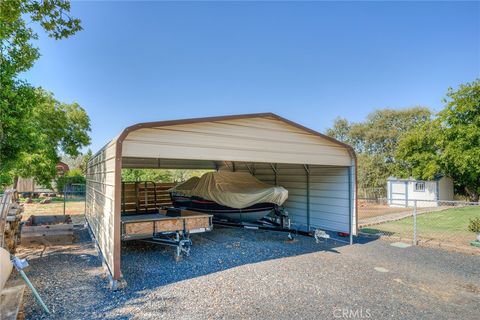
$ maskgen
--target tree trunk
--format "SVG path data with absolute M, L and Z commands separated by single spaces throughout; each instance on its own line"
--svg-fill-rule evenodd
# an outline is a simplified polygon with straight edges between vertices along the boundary
M 16 190 L 18 186 L 19 176 L 15 175 L 14 178 L 12 188 Z
M 477 191 L 476 193 L 476 188 L 465 187 L 465 190 L 468 195 L 469 195 L 470 201 L 475 202 L 479 202 L 480 195 Z

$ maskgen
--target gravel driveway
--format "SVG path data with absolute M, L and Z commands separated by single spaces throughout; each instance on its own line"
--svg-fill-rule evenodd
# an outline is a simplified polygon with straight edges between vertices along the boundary
M 26 297 L 25 314 L 27 319 L 51 318 L 56 319 L 319 319 L 349 318 L 392 319 L 477 319 L 480 306 L 480 256 L 464 254 L 420 247 L 398 248 L 379 240 L 348 246 L 331 241 L 317 245 L 313 239 L 299 236 L 292 242 L 286 241 L 286 234 L 251 230 L 216 228 L 213 232 L 193 237 L 194 245 L 191 256 L 175 263 L 172 248 L 138 242 L 126 243 L 122 249 L 122 273 L 128 285 L 124 290 L 113 292 L 109 290 L 96 252 L 85 230 L 78 230 L 79 241 L 73 246 L 48 248 L 40 259 L 40 251 L 22 251 L 29 256 L 30 267 L 26 272 L 53 312 L 52 317 L 45 317 L 29 292 Z

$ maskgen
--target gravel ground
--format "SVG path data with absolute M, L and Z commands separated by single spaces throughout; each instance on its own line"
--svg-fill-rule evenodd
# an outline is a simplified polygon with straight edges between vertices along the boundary
M 317 245 L 313 239 L 299 236 L 292 242 L 287 242 L 285 234 L 241 229 L 217 228 L 212 232 L 193 236 L 194 245 L 190 256 L 176 263 L 172 248 L 138 242 L 125 243 L 122 249 L 122 271 L 128 287 L 118 292 L 110 291 L 95 250 L 85 230 L 78 230 L 79 241 L 73 246 L 48 248 L 40 258 L 40 251 L 22 251 L 22 255 L 28 255 L 31 267 L 26 272 L 53 312 L 51 317 L 45 317 L 28 290 L 26 295 L 25 314 L 27 319 L 181 319 L 333 319 L 337 318 L 404 319 L 477 319 L 480 306 L 480 256 L 419 247 L 397 248 L 384 241 L 361 239 L 362 243 L 349 246 L 331 241 Z

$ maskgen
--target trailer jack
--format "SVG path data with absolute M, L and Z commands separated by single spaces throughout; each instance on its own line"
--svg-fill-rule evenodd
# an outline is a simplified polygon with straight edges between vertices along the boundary
M 183 255 L 188 256 L 190 255 L 190 251 L 192 244 L 192 242 L 187 232 L 178 232 L 173 233 L 157 233 L 150 239 L 141 240 L 141 241 L 149 243 L 164 245 L 171 246 L 176 248 L 175 258 L 179 261 Z

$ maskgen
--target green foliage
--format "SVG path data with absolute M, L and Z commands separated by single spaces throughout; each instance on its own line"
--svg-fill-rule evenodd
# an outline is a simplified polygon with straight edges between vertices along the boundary
M 357 155 L 358 171 L 357 175 L 359 191 L 359 196 L 364 198 L 385 196 L 385 191 L 386 179 L 391 175 L 392 169 L 391 163 L 386 162 L 382 155 L 370 155 L 361 153 Z
M 425 122 L 402 136 L 396 155 L 401 163 L 400 169 L 403 174 L 422 179 L 431 179 L 440 173 L 452 177 L 456 184 L 462 188 L 472 201 L 478 201 L 480 193 L 480 79 L 476 81 L 462 85 L 457 90 L 449 89 L 445 100 L 446 106 L 433 120 Z
M 212 170 L 193 170 L 171 169 L 122 169 L 122 181 L 149 181 L 165 183 L 172 182 L 179 182 L 184 181 L 194 176 L 200 176 L 207 172 Z
M 60 159 L 58 152 L 61 151 L 72 156 L 78 156 L 78 149 L 89 144 L 90 140 L 88 133 L 90 129 L 89 119 L 84 109 L 75 103 L 71 104 L 61 103 L 54 99 L 53 95 L 38 88 L 34 102 L 31 108 L 29 114 L 24 116 L 22 130 L 26 135 L 15 155 L 9 159 L 2 159 L 0 166 L 9 170 L 11 176 L 34 177 L 36 182 L 49 187 L 56 174 L 56 165 Z
M 61 193 L 64 189 L 66 185 L 73 184 L 85 184 L 86 182 L 85 176 L 81 169 L 77 168 L 78 169 L 73 169 L 66 172 L 64 176 L 60 176 L 55 178 L 56 190 Z
M 469 226 L 468 224 L 468 229 L 470 232 L 479 233 L 480 233 L 480 217 L 475 217 L 477 218 L 470 219 Z
M 431 116 L 430 110 L 422 107 L 416 107 L 402 110 L 384 109 L 375 111 L 368 115 L 366 121 L 362 122 L 350 122 L 346 119 L 338 118 L 336 119 L 332 128 L 327 130 L 327 134 L 354 147 L 358 157 L 358 182 L 361 196 L 365 197 L 385 195 L 385 191 L 386 179 L 397 171 L 397 164 L 395 158 L 395 153 L 400 137 L 411 129 L 417 125 L 429 120 Z
M 39 50 L 33 44 L 38 37 L 31 27 L 31 23 L 38 23 L 49 36 L 58 39 L 69 37 L 81 29 L 79 20 L 69 16 L 70 2 L 61 0 L 9 0 L 0 2 L 0 185 L 10 184 L 15 176 L 34 177 L 39 183 L 49 185 L 55 174 L 55 166 L 59 159 L 59 151 L 75 156 L 80 148 L 88 144 L 89 119 L 84 110 L 77 104 L 64 104 L 55 100 L 52 95 L 17 78 L 19 74 L 31 68 L 39 56 Z
M 85 173 L 86 171 L 87 165 L 93 154 L 91 150 L 92 149 L 88 149 L 86 153 L 82 154 L 80 154 L 75 157 L 70 156 L 67 154 L 62 155 L 61 160 L 63 162 L 67 164 L 71 170 L 74 169 L 80 169 L 81 172 Z
M 435 153 L 442 143 L 439 138 L 440 129 L 437 126 L 437 121 L 428 121 L 405 133 L 401 139 L 396 154 L 400 164 L 399 168 L 398 175 L 402 177 L 414 177 L 423 180 L 432 180 L 441 170 L 439 159 Z
M 86 174 L 88 166 L 88 162 L 89 162 L 93 155 L 93 153 L 91 149 L 87 149 L 89 150 L 84 154 L 82 156 L 82 160 L 80 164 L 79 168 L 82 172 Z
M 122 169 L 122 181 L 143 181 L 164 182 L 168 182 L 172 181 L 172 177 L 170 173 L 166 170 L 148 169 Z
M 33 45 L 31 40 L 35 40 L 39 37 L 30 26 L 32 22 L 40 24 L 44 31 L 51 37 L 57 39 L 67 38 L 81 29 L 80 20 L 69 16 L 70 6 L 70 2 L 62 0 L 10 0 L 6 1 L 0 1 L 0 47 L 2 68 L 2 73 L 4 72 L 11 78 L 18 74 L 31 68 L 40 55 L 38 49 Z M 24 20 L 28 17 L 31 21 Z

